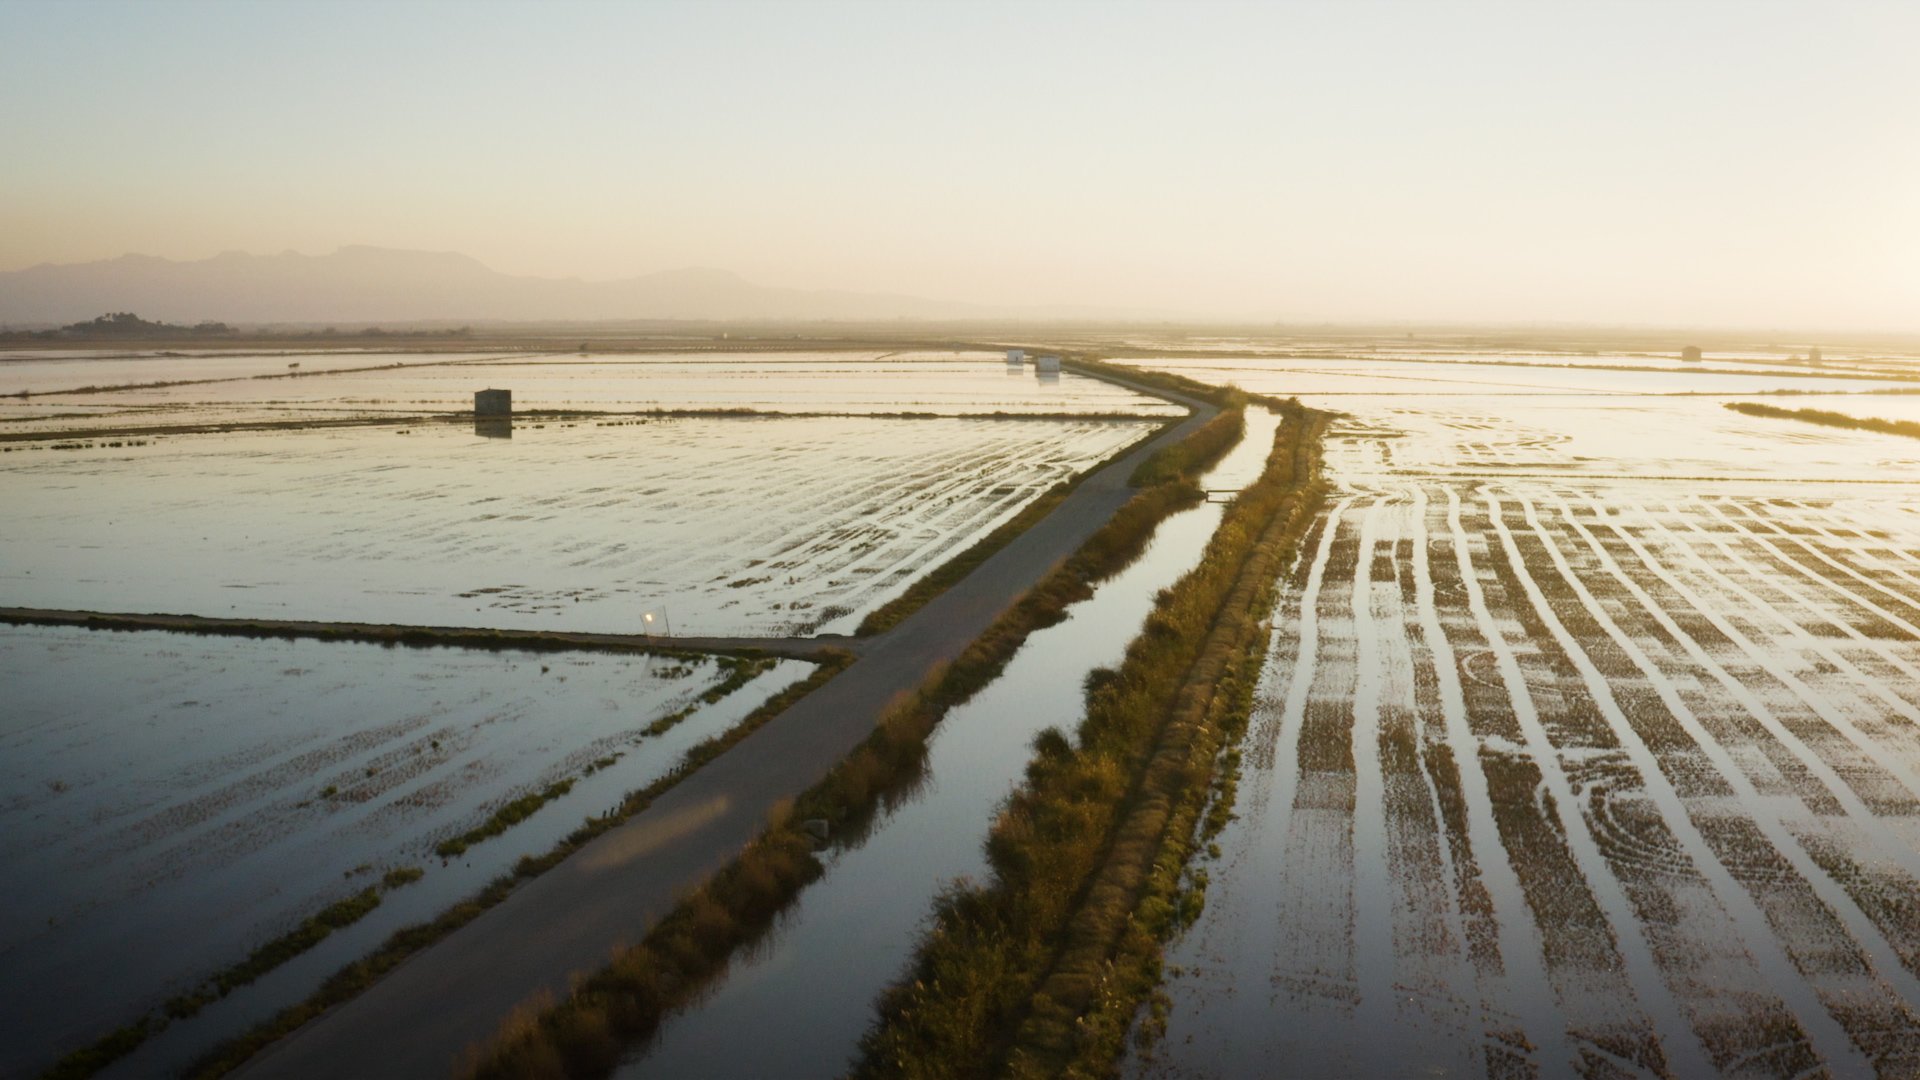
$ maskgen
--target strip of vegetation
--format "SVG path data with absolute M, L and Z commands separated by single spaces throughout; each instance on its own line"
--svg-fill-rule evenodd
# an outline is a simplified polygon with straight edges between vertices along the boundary
M 942 716 L 992 682 L 1031 633 L 1064 619 L 1067 606 L 1092 594 L 1092 584 L 1123 569 L 1145 548 L 1160 520 L 1204 497 L 1189 475 L 1142 489 L 1081 548 L 1007 610 L 951 664 L 931 672 L 918 690 L 889 708 L 871 735 L 729 864 L 661 920 L 640 943 L 585 980 L 561 1003 L 536 999 L 507 1019 L 491 1041 L 463 1065 L 463 1073 L 479 1078 L 609 1074 L 626 1047 L 650 1036 L 665 1016 L 696 998 L 722 970 L 733 951 L 764 936 L 778 915 L 822 870 L 805 824 L 824 821 L 832 834 L 858 833 L 879 810 L 923 778 L 928 737 Z
M 496 879 L 479 893 L 447 910 L 432 921 L 397 931 L 375 952 L 344 967 L 326 980 L 310 997 L 209 1052 L 185 1074 L 196 1078 L 212 1078 L 226 1075 L 268 1045 L 326 1011 L 348 1001 L 410 957 L 451 934 L 503 900 L 525 882 L 544 873 L 595 838 L 645 810 L 658 797 L 843 670 L 854 659 L 850 653 L 830 653 L 809 676 L 766 701 L 734 727 L 689 749 L 678 765 L 649 786 L 629 794 L 614 811 L 590 818 L 546 854 L 522 857 L 511 872 Z
M 1253 645 L 1279 568 L 1309 526 L 1324 493 L 1315 476 L 1323 416 L 1291 407 L 1267 470 L 1230 507 L 1199 566 L 1163 594 L 1119 669 L 1089 678 L 1086 713 L 1075 743 L 1056 731 L 1039 737 L 1025 784 L 1005 805 L 986 843 L 994 878 L 988 885 L 959 885 L 942 897 L 911 974 L 882 999 L 880 1022 L 865 1040 L 857 1076 L 954 1077 L 1110 1072 L 1132 1014 L 1157 980 L 1158 942 L 1194 904 L 1174 901 L 1194 822 L 1203 807 L 1218 748 L 1242 720 Z
M 530 816 L 544 805 L 569 793 L 578 778 L 568 777 L 515 799 L 498 808 L 486 821 L 458 836 L 442 841 L 434 850 L 443 860 L 457 857 L 474 845 L 505 832 Z M 738 658 L 718 658 L 717 662 L 728 673 L 725 678 L 701 694 L 696 703 L 655 720 L 643 731 L 648 737 L 664 734 L 704 705 L 715 704 L 768 670 L 778 661 L 768 659 Z M 589 775 L 601 766 L 598 761 L 583 769 L 582 776 Z
M 1754 417 L 1791 420 L 1844 429 L 1868 431 L 1920 439 L 1920 422 L 1891 420 L 1857 416 L 1825 410 L 1811 409 L 1788 409 L 1748 402 L 1725 403 L 1727 409 Z

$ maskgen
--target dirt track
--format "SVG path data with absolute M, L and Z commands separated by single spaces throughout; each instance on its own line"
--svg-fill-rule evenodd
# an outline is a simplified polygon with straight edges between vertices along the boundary
M 1184 437 L 1217 411 L 1202 401 L 1174 397 L 1195 413 L 1084 480 L 1058 509 L 892 631 L 869 640 L 858 660 L 837 677 L 663 796 L 641 815 L 597 840 L 454 934 L 409 961 L 367 992 L 262 1052 L 242 1072 L 246 1075 L 282 1077 L 417 1077 L 445 1074 L 467 1048 L 490 1034 L 509 1010 L 541 991 L 564 995 L 570 974 L 597 969 L 619 945 L 638 941 L 678 896 L 725 864 L 761 828 L 773 806 L 810 786 L 868 734 L 880 712 L 895 696 L 919 684 L 931 667 L 956 657 L 1004 608 L 1098 530 L 1132 494 L 1127 482 L 1136 465 L 1154 450 Z M 1130 384 L 1141 392 L 1170 397 L 1161 391 Z

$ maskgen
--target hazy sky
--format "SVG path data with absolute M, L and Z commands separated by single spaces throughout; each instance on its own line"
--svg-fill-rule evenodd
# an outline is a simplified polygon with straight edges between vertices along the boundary
M 349 243 L 462 251 L 506 272 L 601 279 L 689 265 L 721 266 L 767 284 L 894 291 L 992 303 L 1078 304 L 1279 319 L 1534 320 L 1920 330 L 1920 2 L 1307 2 L 1236 5 L 1075 3 L 233 4 L 0 1 L 0 270 L 138 252 L 195 259 L 227 249 L 321 253 Z

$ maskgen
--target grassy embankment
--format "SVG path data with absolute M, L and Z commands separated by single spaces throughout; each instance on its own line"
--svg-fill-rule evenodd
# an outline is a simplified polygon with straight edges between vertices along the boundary
M 1787 409 L 1747 402 L 1725 403 L 1725 408 L 1746 415 L 1763 418 L 1785 419 L 1850 430 L 1861 430 L 1920 439 L 1920 422 L 1891 420 L 1857 416 L 1820 409 Z
M 1321 414 L 1290 408 L 1265 474 L 1230 506 L 1200 565 L 1164 594 L 1118 670 L 1089 678 L 1086 716 L 1074 740 L 1056 731 L 1039 736 L 1025 785 L 1004 805 L 986 845 L 994 876 L 986 885 L 958 885 L 942 898 L 911 973 L 882 1000 L 880 1021 L 864 1043 L 859 1075 L 874 1077 L 1103 1075 L 1111 1071 L 1133 1017 L 1158 981 L 1160 941 L 1199 912 L 1199 879 L 1182 891 L 1181 874 L 1193 847 L 1219 828 L 1225 814 L 1206 815 L 1210 791 L 1220 806 L 1232 773 L 1214 784 L 1215 766 L 1245 719 L 1263 648 L 1274 582 L 1314 517 L 1324 490 L 1316 478 Z
M 942 716 L 992 682 L 1031 632 L 1062 620 L 1068 605 L 1092 595 L 1092 584 L 1121 570 L 1145 548 L 1160 520 L 1204 497 L 1192 478 L 1234 446 L 1245 423 L 1242 409 L 1231 407 L 1161 454 L 1183 464 L 1186 471 L 1154 470 L 1165 480 L 1141 490 L 1077 552 L 1011 606 L 951 664 L 931 672 L 918 690 L 893 703 L 864 742 L 774 821 L 742 854 L 660 920 L 640 944 L 623 952 L 606 968 L 578 983 L 564 1002 L 536 999 L 515 1012 L 463 1068 L 471 1077 L 603 1076 L 614 1068 L 626 1046 L 650 1036 L 665 1016 L 695 999 L 724 969 L 733 951 L 765 934 L 778 914 L 823 870 L 801 822 L 824 818 L 837 836 L 859 832 L 887 801 L 912 788 L 923 776 L 928 738 Z
M 552 868 L 588 842 L 644 810 L 663 793 L 738 742 L 851 663 L 850 653 L 828 654 L 810 676 L 775 695 L 732 728 L 689 749 L 676 768 L 647 787 L 629 794 L 618 807 L 606 814 L 591 817 L 546 854 L 522 857 L 512 871 L 499 877 L 479 893 L 445 911 L 432 921 L 397 931 L 377 951 L 338 970 L 309 999 L 288 1008 L 206 1055 L 187 1074 L 198 1077 L 217 1077 L 230 1072 L 263 1047 L 294 1030 L 312 1018 L 352 998 L 414 954 L 447 936 L 505 899 L 522 884 Z

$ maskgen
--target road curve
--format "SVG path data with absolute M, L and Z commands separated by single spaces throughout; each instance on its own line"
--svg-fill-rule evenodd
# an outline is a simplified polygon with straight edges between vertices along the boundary
M 657 799 L 646 811 L 598 838 L 461 929 L 412 958 L 363 993 L 260 1052 L 240 1071 L 244 1076 L 307 1078 L 423 1077 L 447 1074 L 468 1048 L 486 1039 L 511 1009 L 542 991 L 564 997 L 572 974 L 598 970 L 623 945 L 638 942 L 679 897 L 725 865 L 761 830 L 775 804 L 808 789 L 868 735 L 881 711 L 896 695 L 916 687 L 935 664 L 953 660 L 1013 602 L 1106 523 L 1131 495 L 1129 475 L 1148 454 L 1187 435 L 1218 412 L 1210 403 L 1115 378 L 1129 388 L 1186 405 L 1192 414 L 1085 479 L 1054 511 L 898 626 L 865 642 L 858 659 L 834 678 Z

